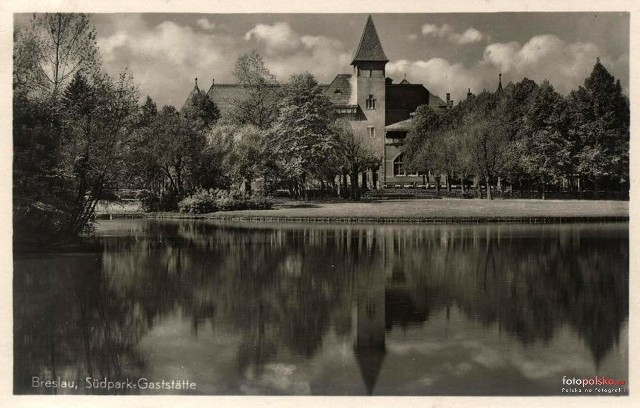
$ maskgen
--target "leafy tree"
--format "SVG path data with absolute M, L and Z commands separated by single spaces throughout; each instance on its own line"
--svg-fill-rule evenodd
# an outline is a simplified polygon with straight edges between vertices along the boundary
M 375 167 L 379 165 L 379 160 L 376 155 L 373 139 L 361 132 L 354 131 L 350 124 L 345 121 L 337 121 L 335 125 L 335 133 L 337 153 L 344 164 L 348 169 L 352 181 L 351 186 L 352 191 L 351 195 L 353 199 L 359 200 L 359 192 L 357 180 L 359 173 L 369 168 Z
M 125 72 L 115 81 L 101 72 L 95 46 L 95 31 L 86 15 L 44 14 L 34 16 L 29 27 L 18 26 L 14 39 L 14 144 L 15 148 L 14 175 L 14 218 L 18 239 L 46 241 L 50 242 L 70 238 L 88 227 L 97 202 L 105 190 L 116 185 L 122 179 L 123 155 L 135 115 L 137 92 L 130 76 Z
M 147 146 L 149 153 L 148 159 L 158 167 L 167 181 L 167 189 L 176 197 L 182 197 L 195 187 L 193 177 L 196 173 L 200 155 L 205 145 L 205 136 L 192 126 L 188 122 L 173 106 L 165 106 L 158 114 L 157 118 L 152 125 L 152 130 L 151 134 L 153 138 Z
M 62 101 L 65 112 L 66 131 L 64 141 L 65 147 L 62 158 L 63 170 L 73 176 L 76 194 L 71 222 L 66 226 L 70 233 L 76 233 L 85 228 L 93 214 L 97 203 L 107 188 L 117 187 L 124 177 L 125 161 L 125 146 L 133 129 L 137 110 L 137 90 L 132 83 L 131 77 L 125 73 L 121 74 L 118 80 L 114 82 L 111 78 L 103 74 L 96 74 L 89 79 L 78 72 L 64 92 Z
M 237 60 L 235 64 L 234 74 L 238 82 L 244 89 L 244 96 L 235 102 L 231 115 L 232 122 L 242 125 L 249 124 L 253 125 L 260 129 L 265 129 L 269 128 L 276 118 L 278 114 L 279 86 L 274 75 L 269 72 L 260 54 L 255 50 L 241 55 Z
M 615 80 L 598 59 L 589 77 L 585 80 L 584 85 L 569 94 L 569 104 L 572 116 L 570 134 L 576 145 L 577 171 L 580 176 L 585 176 L 594 183 L 594 189 L 597 193 L 600 182 L 605 178 L 615 182 L 629 181 L 629 120 L 630 116 L 627 98 L 623 95 L 620 82 Z
M 208 131 L 214 126 L 220 117 L 220 113 L 216 104 L 209 98 L 205 92 L 199 91 L 192 96 L 191 103 L 187 104 L 183 107 L 183 111 L 188 121 L 191 121 L 193 126 L 204 131 Z
M 409 167 L 421 173 L 426 174 L 430 172 L 436 176 L 436 186 L 439 191 L 440 185 L 441 163 L 442 153 L 439 149 L 439 136 L 441 128 L 441 117 L 427 105 L 421 105 L 416 111 L 412 123 L 412 128 L 408 134 L 405 151 L 405 160 L 409 163 Z
M 290 180 L 300 196 L 305 192 L 299 189 L 305 189 L 307 175 L 318 175 L 322 167 L 326 165 L 327 158 L 335 153 L 335 139 L 332 135 L 332 124 L 335 118 L 335 109 L 319 87 L 314 77 L 308 73 L 292 76 L 285 88 L 285 93 L 279 103 L 279 115 L 270 132 L 270 147 L 284 178 Z
M 484 180 L 486 186 L 488 199 L 492 199 L 491 186 L 494 179 L 504 171 L 507 156 L 506 152 L 508 145 L 508 135 L 506 129 L 500 125 L 502 121 L 496 115 L 496 95 L 484 91 L 475 100 L 471 111 L 465 117 L 460 130 L 464 137 L 464 149 L 463 153 L 467 156 L 479 177 Z
M 99 58 L 97 54 L 96 39 L 96 32 L 87 14 L 70 14 L 56 13 L 54 14 L 34 14 L 29 27 L 20 27 L 16 30 L 14 62 L 17 64 L 14 69 L 14 81 L 27 88 L 31 95 L 42 97 L 58 97 L 77 72 L 82 71 L 89 75 L 99 69 Z
M 251 192 L 252 181 L 264 176 L 267 159 L 266 148 L 264 142 L 264 132 L 252 125 L 241 126 L 237 125 L 217 125 L 208 136 L 207 145 L 205 152 L 211 156 L 212 160 L 221 164 L 221 170 L 235 186 L 245 185 L 245 192 Z
M 556 92 L 548 81 L 544 81 L 541 87 L 536 89 L 528 106 L 528 110 L 522 118 L 523 127 L 521 131 L 522 135 L 515 143 L 522 168 L 531 176 L 539 178 L 542 192 L 542 198 L 545 199 L 545 185 L 550 181 L 558 183 L 565 176 L 570 174 L 571 142 L 568 138 L 568 120 L 566 104 L 564 98 Z

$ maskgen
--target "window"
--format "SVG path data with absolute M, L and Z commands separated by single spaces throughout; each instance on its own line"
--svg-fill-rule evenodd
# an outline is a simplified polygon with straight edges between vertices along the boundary
M 366 102 L 366 109 L 369 110 L 375 110 L 376 108 L 376 98 L 375 100 L 372 94 L 370 94 L 367 99 Z
M 369 137 L 371 137 L 371 138 L 375 137 L 375 128 L 372 126 L 368 126 L 367 128 Z
M 403 160 L 404 160 L 403 156 L 405 155 L 401 154 L 395 158 L 393 162 L 393 166 L 394 176 L 405 176 L 406 174 L 406 169 L 405 171 Z

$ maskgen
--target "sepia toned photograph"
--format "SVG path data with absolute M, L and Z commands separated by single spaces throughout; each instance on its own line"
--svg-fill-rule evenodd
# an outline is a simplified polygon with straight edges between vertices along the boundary
M 282 13 L 188 13 L 13 13 L 12 84 L 12 330 L 13 395 L 502 396 L 628 397 L 634 387 L 629 383 L 630 167 L 630 12 Z

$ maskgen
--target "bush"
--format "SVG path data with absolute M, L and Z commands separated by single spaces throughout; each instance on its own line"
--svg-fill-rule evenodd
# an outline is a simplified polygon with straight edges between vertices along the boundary
M 178 210 L 179 197 L 173 192 L 168 190 L 158 195 L 148 191 L 142 193 L 140 198 L 143 210 L 147 212 L 170 211 L 174 211 Z
M 246 198 L 239 194 L 226 190 L 201 190 L 182 200 L 178 204 L 179 211 L 185 213 L 197 214 L 208 213 L 219 211 L 245 210 L 248 209 L 269 209 L 273 205 L 270 201 L 263 197 L 252 196 Z

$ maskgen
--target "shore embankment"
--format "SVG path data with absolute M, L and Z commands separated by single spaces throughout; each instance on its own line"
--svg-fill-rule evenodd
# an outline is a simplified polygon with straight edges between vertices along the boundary
M 323 223 L 565 223 L 588 222 L 623 222 L 629 220 L 629 201 L 581 200 L 491 200 L 469 199 L 417 200 L 399 199 L 397 200 L 374 200 L 357 202 L 347 201 L 310 201 L 306 202 L 287 200 L 275 201 L 272 209 L 262 210 L 224 211 L 206 214 L 186 214 L 177 212 L 159 213 L 144 213 L 132 203 L 124 204 L 110 203 L 99 206 L 96 219 L 131 218 L 157 218 L 200 219 L 255 222 L 300 222 Z

